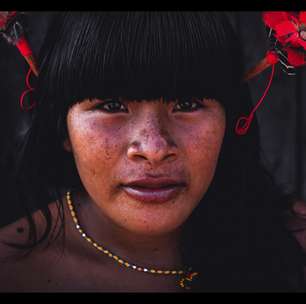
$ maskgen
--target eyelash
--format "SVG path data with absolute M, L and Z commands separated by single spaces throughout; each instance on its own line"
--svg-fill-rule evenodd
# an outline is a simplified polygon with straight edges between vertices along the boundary
M 104 111 L 108 113 L 117 113 L 122 112 L 127 113 L 128 111 L 126 108 L 122 110 L 122 105 L 124 108 L 124 104 L 122 102 L 115 100 L 111 100 L 103 102 L 95 106 L 95 110 L 96 109 Z M 183 103 L 186 105 L 186 103 L 195 104 L 196 106 L 186 111 L 182 111 L 185 112 L 193 112 L 201 108 L 204 108 L 204 104 L 203 106 L 199 101 L 197 101 L 194 99 L 185 101 L 187 100 L 177 102 L 176 105 Z M 120 104 L 120 109 L 110 110 L 111 109 L 107 110 L 104 107 L 107 105 L 114 105 L 115 103 Z M 179 112 L 179 110 L 174 110 L 174 112 Z
M 203 107 L 205 106 L 198 101 L 194 99 L 190 99 L 192 100 L 186 100 L 177 102 L 176 105 L 177 105 L 184 102 L 184 103 L 188 103 L 192 104 L 192 103 L 196 105 L 196 107 L 195 108 L 191 108 L 191 111 L 185 111 L 188 112 L 193 112 L 201 108 L 205 108 Z M 175 110 L 174 112 L 176 112 Z
M 115 111 L 109 110 L 105 110 L 103 107 L 110 104 L 113 105 L 116 103 L 118 103 L 122 105 L 120 106 L 125 106 L 120 101 L 114 100 L 108 100 L 110 101 L 106 101 L 102 103 L 99 103 L 95 108 L 95 109 L 104 110 L 109 113 L 117 113 L 115 109 Z M 124 109 L 123 112 L 128 112 L 127 109 Z

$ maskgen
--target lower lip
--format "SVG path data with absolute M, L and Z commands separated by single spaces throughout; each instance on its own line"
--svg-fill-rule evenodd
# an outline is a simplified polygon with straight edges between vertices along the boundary
M 147 188 L 135 187 L 123 186 L 124 191 L 132 198 L 144 203 L 164 203 L 174 198 L 181 192 L 184 187 L 185 186 L 181 186 L 177 185 L 179 186 L 175 186 L 164 188 Z

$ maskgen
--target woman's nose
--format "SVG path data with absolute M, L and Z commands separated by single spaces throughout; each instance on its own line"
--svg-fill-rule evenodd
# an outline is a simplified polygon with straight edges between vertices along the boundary
M 146 124 L 139 128 L 139 131 L 135 133 L 135 134 L 128 149 L 128 158 L 132 160 L 146 160 L 152 164 L 157 164 L 164 161 L 171 161 L 176 159 L 178 151 L 177 150 L 177 146 L 174 141 L 169 131 L 166 126 L 161 123 L 158 119 L 153 119 L 149 121 L 147 120 Z

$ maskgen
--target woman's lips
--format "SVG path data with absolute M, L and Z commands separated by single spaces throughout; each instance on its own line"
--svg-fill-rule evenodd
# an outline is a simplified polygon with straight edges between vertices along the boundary
M 184 187 L 185 186 L 179 185 L 173 185 L 169 186 L 156 188 L 150 188 L 135 186 L 122 186 L 125 193 L 134 199 L 146 203 L 162 203 L 166 202 L 175 197 L 181 192 Z

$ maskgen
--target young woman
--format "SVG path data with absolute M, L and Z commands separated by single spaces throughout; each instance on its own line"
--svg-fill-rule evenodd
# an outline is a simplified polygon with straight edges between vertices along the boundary
M 287 205 L 260 163 L 258 129 L 255 122 L 246 136 L 236 136 L 234 127 L 238 117 L 250 110 L 251 102 L 246 86 L 242 82 L 241 48 L 225 15 L 219 12 L 136 12 L 78 13 L 58 14 L 51 26 L 40 55 L 40 75 L 35 86 L 37 106 L 31 113 L 31 127 L 21 140 L 21 146 L 16 154 L 16 195 L 28 210 L 27 216 L 1 230 L 1 256 L 0 291 L 91 291 L 124 292 L 243 291 L 299 291 L 305 288 L 303 276 L 303 250 L 287 227 L 285 218 Z

